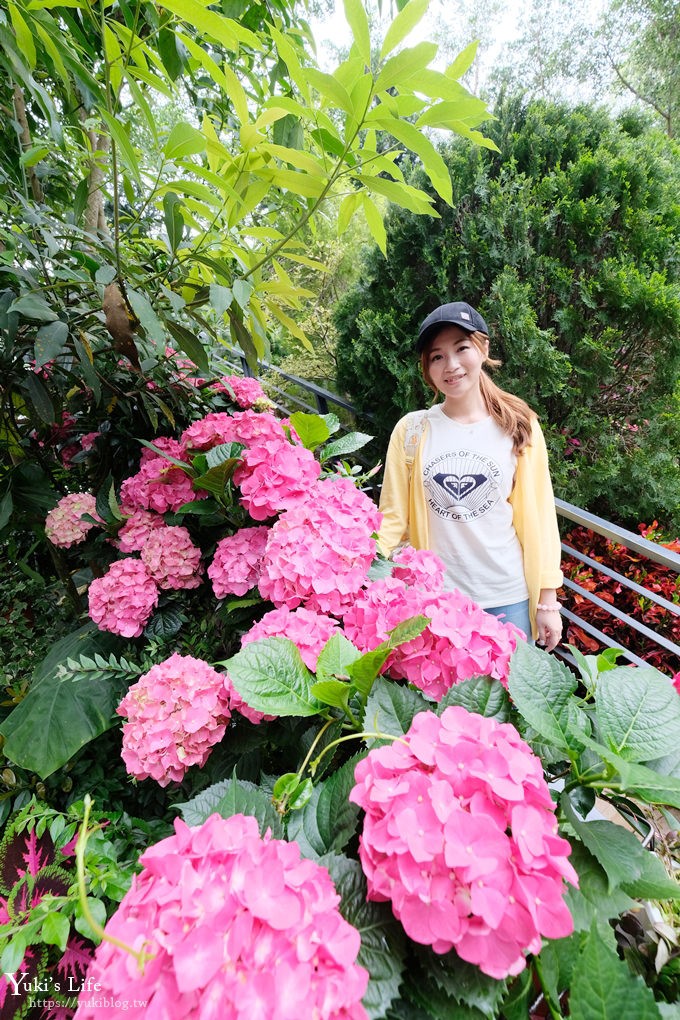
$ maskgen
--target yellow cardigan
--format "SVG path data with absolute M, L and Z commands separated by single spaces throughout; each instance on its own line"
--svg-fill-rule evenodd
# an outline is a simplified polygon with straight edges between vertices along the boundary
M 537 637 L 535 615 L 541 589 L 558 589 L 562 583 L 560 539 L 545 441 L 538 420 L 533 418 L 531 442 L 518 457 L 513 487 L 509 499 L 513 509 L 513 523 L 523 551 L 524 571 L 528 589 L 533 637 Z M 422 452 L 429 425 L 424 411 L 418 411 L 404 417 L 395 426 L 388 446 L 380 504 L 383 519 L 378 536 L 381 550 L 386 557 L 403 541 L 419 549 L 430 549 L 427 506 L 422 478 Z M 413 422 L 423 417 L 423 427 L 414 429 Z M 408 440 L 411 448 L 407 451 L 405 445 Z

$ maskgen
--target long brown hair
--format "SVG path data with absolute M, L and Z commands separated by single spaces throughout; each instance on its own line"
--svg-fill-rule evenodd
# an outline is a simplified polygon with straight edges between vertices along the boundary
M 502 389 L 495 384 L 487 372 L 482 369 L 480 375 L 480 388 L 483 400 L 490 415 L 504 432 L 512 438 L 514 454 L 519 454 L 526 446 L 530 445 L 532 422 L 536 415 L 525 401 Z M 429 370 L 429 356 L 436 333 L 428 341 L 421 354 L 421 369 L 425 382 L 433 392 L 436 401 L 440 393 L 432 380 Z M 468 335 L 483 355 L 487 351 L 488 336 L 480 332 L 474 332 Z M 484 364 L 491 368 L 499 367 L 501 362 L 486 355 Z

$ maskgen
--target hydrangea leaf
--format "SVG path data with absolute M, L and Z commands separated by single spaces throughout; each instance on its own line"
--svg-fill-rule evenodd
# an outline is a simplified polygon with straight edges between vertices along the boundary
M 237 814 L 249 815 L 256 818 L 262 837 L 269 828 L 274 838 L 283 838 L 283 828 L 280 817 L 276 811 L 270 797 L 261 788 L 250 782 L 233 778 L 229 783 L 223 795 L 218 802 L 215 809 L 222 817 L 227 818 Z
M 327 868 L 341 898 L 341 911 L 346 920 L 360 932 L 361 946 L 358 957 L 358 963 L 367 969 L 370 976 L 368 988 L 362 1001 L 370 1020 L 377 1020 L 385 1015 L 389 1006 L 398 994 L 404 970 L 405 940 L 402 928 L 394 918 L 387 904 L 366 902 L 366 881 L 358 861 L 351 860 L 343 856 L 330 854 L 320 859 L 320 863 Z
M 511 659 L 508 687 L 511 698 L 521 714 L 537 733 L 559 748 L 571 751 L 574 743 L 570 725 L 572 697 L 577 685 L 576 677 L 566 666 L 545 653 L 520 641 Z
M 311 716 L 323 711 L 324 705 L 311 694 L 313 676 L 304 664 L 296 646 L 287 638 L 273 637 L 251 642 L 224 664 L 235 688 L 249 706 L 266 714 L 278 716 Z
M 329 438 L 331 433 L 326 422 L 319 415 L 302 412 L 294 412 L 290 417 L 290 423 L 300 439 L 305 448 L 312 451 L 318 446 Z
M 355 765 L 363 755 L 356 755 L 344 764 L 325 781 L 315 786 L 311 798 L 302 810 L 291 814 L 287 826 L 287 837 L 300 845 L 303 854 L 308 857 L 317 858 L 328 852 L 341 852 L 355 833 L 360 809 L 348 800 L 349 794 L 355 785 L 354 774 Z
M 574 968 L 569 1000 L 570 1016 L 573 1020 L 659 1020 L 660 1015 L 651 989 L 646 986 L 642 977 L 632 975 L 626 963 L 620 960 L 615 951 L 604 943 L 597 928 L 593 924 Z
M 661 757 L 674 751 L 680 744 L 680 698 L 667 678 L 652 667 L 627 667 L 615 668 L 601 674 L 598 678 L 595 695 L 596 712 L 601 738 L 617 753 L 629 761 L 641 762 Z
M 416 714 L 432 708 L 419 692 L 393 681 L 378 677 L 375 682 L 367 701 L 363 725 L 366 730 L 400 736 L 407 732 Z M 386 741 L 371 737 L 367 742 L 369 747 L 378 746 Z
M 225 795 L 232 780 L 223 780 L 213 784 L 199 794 L 188 801 L 175 804 L 187 825 L 193 826 L 201 824 L 217 810 L 217 806 Z
M 330 637 L 318 656 L 316 672 L 317 680 L 326 680 L 335 677 L 345 678 L 349 677 L 348 670 L 352 663 L 361 657 L 361 653 L 344 634 L 337 632 Z
M 479 968 L 462 960 L 454 951 L 443 954 L 436 954 L 428 948 L 418 948 L 419 969 L 418 969 L 419 985 L 429 988 L 435 987 L 461 1006 L 469 1009 L 472 1016 L 480 1015 L 492 1020 L 498 1015 L 498 1006 L 507 989 L 507 982 L 489 977 L 481 972 Z M 456 1016 L 455 1009 L 450 1015 Z
M 595 920 L 601 930 L 601 937 L 609 938 L 614 945 L 615 941 L 613 930 L 609 925 L 608 920 L 635 906 L 635 901 L 621 889 L 615 889 L 610 893 L 608 889 L 608 881 L 606 873 L 594 856 L 590 853 L 582 843 L 575 841 L 572 846 L 570 861 L 579 875 L 579 889 L 568 886 L 565 895 L 565 901 L 572 915 L 576 932 L 588 931 Z
M 336 457 L 343 457 L 360 449 L 373 439 L 371 435 L 358 432 L 353 432 L 341 437 L 333 442 L 326 445 L 321 452 L 320 459 L 322 463 L 331 458 Z
M 500 722 L 507 722 L 510 717 L 510 706 L 508 694 L 501 683 L 488 677 L 474 677 L 454 685 L 444 696 L 437 709 L 437 714 L 441 715 L 444 709 L 452 705 L 459 705 L 471 712 L 496 719 Z

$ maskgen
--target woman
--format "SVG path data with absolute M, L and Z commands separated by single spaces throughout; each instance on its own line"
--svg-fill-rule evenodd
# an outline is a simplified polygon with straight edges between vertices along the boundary
M 456 587 L 489 612 L 515 624 L 550 651 L 560 641 L 562 625 L 556 591 L 561 584 L 560 543 L 545 441 L 536 416 L 524 401 L 496 387 L 482 366 L 499 364 L 489 359 L 488 329 L 482 316 L 466 302 L 453 302 L 439 306 L 421 324 L 417 346 L 425 382 L 442 400 L 426 410 L 407 415 L 396 424 L 388 449 L 380 505 L 383 516 L 379 537 L 381 549 L 388 557 L 400 542 L 434 551 L 444 562 L 447 587 Z

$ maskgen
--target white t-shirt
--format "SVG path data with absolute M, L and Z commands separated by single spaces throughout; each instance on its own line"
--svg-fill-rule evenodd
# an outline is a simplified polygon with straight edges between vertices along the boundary
M 445 415 L 440 404 L 428 411 L 429 430 L 423 452 L 423 480 L 428 511 L 431 549 L 442 559 L 446 569 L 445 587 L 459 589 L 484 608 L 501 606 L 523 601 L 529 596 L 524 575 L 522 549 L 513 525 L 512 507 L 508 501 L 512 488 L 517 459 L 512 449 L 512 440 L 490 416 L 481 421 L 468 425 L 458 423 Z

